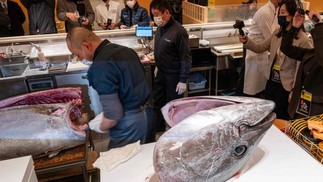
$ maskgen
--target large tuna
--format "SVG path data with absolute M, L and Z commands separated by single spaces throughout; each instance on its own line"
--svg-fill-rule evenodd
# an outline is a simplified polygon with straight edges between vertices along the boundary
M 85 126 L 78 126 L 74 123 L 81 118 L 81 113 L 80 109 L 83 107 L 81 88 L 77 87 L 78 88 L 60 88 L 49 90 L 41 91 L 13 97 L 6 99 L 0 101 L 0 160 L 27 155 L 31 155 L 35 158 L 46 155 L 53 156 L 63 149 L 67 149 L 84 143 L 85 138 L 85 134 L 83 130 Z M 54 103 L 63 103 L 61 104 L 52 104 Z
M 274 107 L 274 103 L 270 101 L 252 98 L 234 97 L 217 97 L 208 96 L 206 97 L 194 97 L 175 100 L 167 104 L 162 109 L 163 114 L 165 119 L 172 128 L 162 135 L 156 144 L 154 151 L 154 168 L 161 181 L 170 182 L 168 181 L 185 182 L 189 181 L 218 182 L 225 181 L 237 173 L 246 162 L 266 132 L 271 126 L 276 116 L 273 112 Z
M 51 104 L 29 105 L 17 106 L 0 109 L 0 160 L 18 157 L 27 155 L 31 155 L 35 158 L 46 155 L 51 156 L 56 155 L 59 151 L 77 146 L 84 143 L 85 137 L 84 126 L 79 126 L 74 124 L 71 118 L 76 119 L 76 115 L 80 114 L 77 107 L 69 103 L 62 104 Z

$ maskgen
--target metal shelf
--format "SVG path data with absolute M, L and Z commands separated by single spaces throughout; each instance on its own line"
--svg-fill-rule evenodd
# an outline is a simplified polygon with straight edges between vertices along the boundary
M 188 91 L 188 94 L 191 94 L 204 92 L 208 92 L 211 90 L 207 88 L 205 89 L 200 89 Z M 210 94 L 209 93 L 209 95 L 210 95 Z
M 208 88 L 199 89 L 195 90 L 187 90 L 184 95 L 186 97 L 190 94 L 200 93 L 204 92 L 208 92 L 208 95 L 211 95 L 211 89 L 212 91 L 211 84 L 212 82 L 211 77 L 212 79 L 211 74 L 211 72 L 213 68 L 213 67 L 211 64 L 210 66 L 206 66 L 196 67 L 191 68 L 191 73 L 196 72 L 202 72 L 203 76 L 208 76 L 207 80 L 207 84 L 209 84 L 205 86 Z

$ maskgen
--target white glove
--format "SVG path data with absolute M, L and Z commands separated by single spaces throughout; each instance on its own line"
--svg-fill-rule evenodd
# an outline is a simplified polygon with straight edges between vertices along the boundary
M 181 83 L 180 81 L 177 85 L 176 89 L 176 93 L 177 91 L 179 96 L 180 95 L 184 93 L 186 91 L 187 87 L 186 83 Z
M 100 130 L 100 126 L 103 120 L 103 112 L 100 113 L 93 119 L 88 123 L 90 129 L 97 132 L 98 133 L 106 133 L 109 131 L 104 131 Z

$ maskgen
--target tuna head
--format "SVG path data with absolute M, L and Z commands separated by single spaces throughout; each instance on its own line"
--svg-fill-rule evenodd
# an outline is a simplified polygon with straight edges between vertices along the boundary
M 274 108 L 274 103 L 266 100 L 234 97 L 203 97 L 203 102 L 208 102 L 204 99 L 209 99 L 209 102 L 227 103 L 225 104 L 218 104 L 219 107 L 199 111 L 189 116 L 166 132 L 157 142 L 154 153 L 154 163 L 155 171 L 159 174 L 161 181 L 224 181 L 236 174 L 247 161 L 265 133 L 270 128 L 275 118 L 275 114 L 271 112 Z M 202 98 L 194 97 L 195 102 Z M 174 109 L 174 107 L 168 107 Z

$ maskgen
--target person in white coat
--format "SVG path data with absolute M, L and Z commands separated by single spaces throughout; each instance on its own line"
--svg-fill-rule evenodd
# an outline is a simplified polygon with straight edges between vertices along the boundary
M 270 55 L 269 60 L 263 63 L 262 72 L 265 76 L 267 80 L 266 84 L 265 93 L 265 99 L 275 101 L 275 107 L 274 111 L 279 119 L 289 120 L 289 116 L 287 111 L 288 105 L 288 100 L 290 93 L 293 89 L 295 82 L 296 75 L 300 62 L 287 56 L 279 50 L 282 43 L 282 33 L 291 28 L 292 24 L 293 18 L 297 10 L 297 6 L 294 0 L 284 0 L 280 3 L 279 8 L 278 23 L 280 26 L 280 28 L 275 30 L 272 35 L 265 40 L 259 43 L 255 43 L 253 40 L 248 38 L 248 36 L 240 36 L 239 39 L 244 45 L 243 46 L 244 48 L 249 49 L 257 53 L 260 53 L 266 51 L 270 51 Z M 313 48 L 313 42 L 304 31 L 304 28 L 299 30 L 295 36 L 293 41 L 293 45 L 296 46 L 309 49 Z
M 244 83 L 243 90 L 243 94 L 253 96 L 259 97 L 259 95 L 265 88 L 267 80 L 262 69 L 266 66 L 262 65 L 268 61 L 268 51 L 261 53 L 256 53 L 248 49 L 246 53 L 245 64 Z M 270 37 L 274 30 L 278 28 L 276 13 L 276 8 L 278 7 L 278 3 L 282 0 L 270 0 L 258 10 L 253 17 L 251 27 L 250 25 L 248 36 L 251 39 L 255 42 L 259 43 L 263 41 L 267 38 Z
M 96 6 L 95 11 L 95 20 L 100 27 L 104 30 L 108 30 L 106 29 L 112 30 L 118 27 L 119 25 L 121 15 L 121 11 L 124 7 L 124 3 L 120 3 L 119 0 L 103 0 Z

